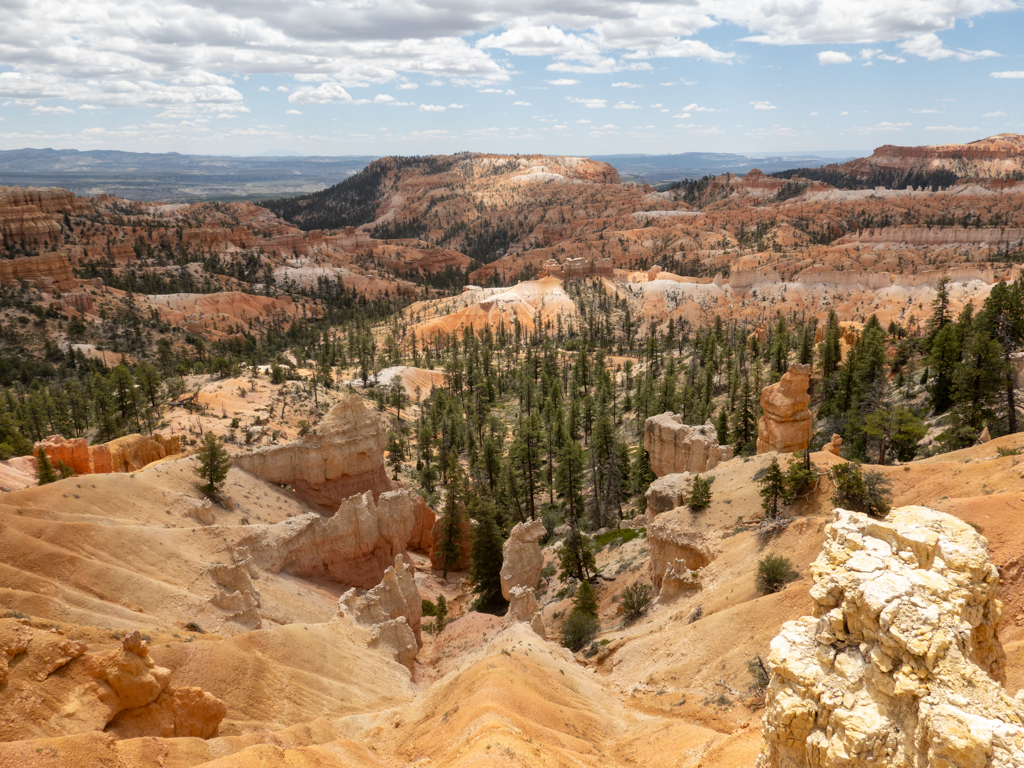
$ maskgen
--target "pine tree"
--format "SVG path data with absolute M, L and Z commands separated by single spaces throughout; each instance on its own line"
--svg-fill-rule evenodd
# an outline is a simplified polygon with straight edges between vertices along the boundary
M 841 361 L 841 348 L 840 344 L 841 330 L 837 313 L 832 309 L 829 314 L 824 339 L 819 351 L 819 362 L 823 379 L 827 379 L 835 373 Z
M 701 511 L 707 508 L 710 504 L 712 500 L 711 484 L 708 480 L 696 474 L 693 480 L 690 494 L 687 502 L 690 509 L 694 511 Z
M 766 519 L 773 520 L 778 518 L 781 506 L 788 504 L 791 500 L 791 492 L 785 477 L 778 463 L 777 459 L 773 458 L 771 464 L 765 469 L 765 473 L 758 482 L 760 486 L 760 495 L 762 499 L 762 507 Z
M 589 580 L 583 580 L 578 586 L 573 599 L 574 611 L 579 611 L 588 615 L 596 618 L 598 614 L 598 605 L 594 589 Z
M 396 433 L 389 430 L 386 450 L 388 453 L 387 461 L 393 472 L 393 479 L 397 481 L 400 470 L 406 458 L 406 442 Z
M 220 439 L 211 432 L 206 432 L 196 455 L 199 463 L 193 472 L 206 482 L 199 488 L 207 494 L 215 494 L 223 484 L 232 465 L 232 460 Z
M 477 496 L 471 500 L 468 511 L 477 524 L 473 528 L 470 573 L 475 592 L 478 596 L 473 606 L 474 610 L 486 612 L 499 612 L 506 604 L 501 591 L 500 572 L 503 562 L 503 539 L 496 521 L 495 512 L 492 506 Z
M 55 482 L 60 478 L 44 449 L 40 446 L 36 451 L 36 476 L 38 485 L 43 485 Z
M 450 477 L 440 531 L 440 535 L 435 548 L 442 562 L 443 578 L 447 579 L 448 570 L 456 565 L 462 553 L 462 533 L 464 525 L 462 501 L 462 469 L 454 459 L 448 473 Z

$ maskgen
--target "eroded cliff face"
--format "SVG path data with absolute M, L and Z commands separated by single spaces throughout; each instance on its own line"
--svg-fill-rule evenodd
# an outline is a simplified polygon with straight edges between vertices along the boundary
M 320 424 L 316 433 L 281 446 L 275 446 L 234 456 L 235 465 L 265 481 L 292 486 L 301 499 L 327 514 L 333 513 L 345 498 L 370 490 L 376 498 L 393 486 L 387 477 L 383 454 L 387 437 L 380 418 L 365 406 L 359 395 L 349 394 L 333 407 Z
M 32 455 L 36 455 L 39 449 L 43 449 L 55 467 L 60 463 L 67 465 L 78 475 L 137 471 L 149 464 L 180 452 L 179 435 L 166 436 L 155 433 L 148 436 L 137 434 L 128 435 L 103 444 L 90 446 L 84 438 L 66 439 L 59 435 L 51 436 L 35 444 Z
M 760 768 L 811 768 L 839 766 L 886 766 L 890 768 L 999 768 L 1024 765 L 1024 697 L 1010 698 L 1000 684 L 1005 659 L 996 632 L 1001 612 L 998 571 L 989 560 L 985 539 L 960 519 L 922 507 L 902 507 L 882 520 L 839 509 L 827 530 L 824 550 L 812 566 L 814 614 L 785 624 L 773 642 L 768 660 L 771 674 L 764 725 L 764 744 L 759 763 Z
M 667 412 L 650 418 L 645 421 L 644 446 L 650 457 L 651 468 L 658 477 L 682 472 L 701 473 L 714 468 L 720 462 L 732 459 L 732 446 L 719 445 L 716 429 L 710 421 L 700 426 L 684 425 L 680 416 Z
M 760 405 L 763 413 L 758 423 L 757 454 L 775 451 L 781 453 L 790 453 L 808 448 L 813 434 L 813 418 L 809 409 L 810 397 L 808 393 L 811 369 L 810 365 L 791 364 L 779 382 L 765 387 L 761 392 Z

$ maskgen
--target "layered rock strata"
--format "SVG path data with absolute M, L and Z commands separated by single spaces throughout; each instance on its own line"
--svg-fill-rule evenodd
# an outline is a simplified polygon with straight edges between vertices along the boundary
M 503 597 L 507 600 L 512 600 L 512 589 L 519 587 L 532 589 L 537 586 L 545 561 L 538 541 L 547 533 L 541 520 L 531 520 L 530 522 L 516 524 L 503 546 L 503 559 L 500 574 L 500 580 Z
M 689 472 L 671 473 L 658 478 L 652 482 L 645 493 L 646 505 L 646 513 L 648 520 L 652 520 L 658 515 L 684 505 L 689 497 L 691 489 L 691 477 Z
M 84 438 L 66 439 L 59 435 L 51 436 L 35 444 L 33 450 L 35 456 L 41 447 L 55 467 L 62 462 L 79 475 L 137 471 L 156 461 L 181 453 L 179 435 L 165 436 L 155 433 L 148 436 L 137 434 L 128 435 L 104 444 L 90 446 Z
M 762 768 L 807 768 L 875 765 L 890 768 L 1005 768 L 1024 765 L 1024 696 L 1011 699 L 997 681 L 1003 677 L 1004 657 L 996 632 L 1001 612 L 998 571 L 989 559 L 985 539 L 958 518 L 921 507 L 902 507 L 881 520 L 839 509 L 827 529 L 824 550 L 812 565 L 814 614 L 785 624 L 773 642 L 768 660 L 771 672 L 764 726 L 764 744 L 759 764 Z
M 650 567 L 653 586 L 660 600 L 666 600 L 683 589 L 698 589 L 700 584 L 695 572 L 712 562 L 715 556 L 712 546 L 706 536 L 688 525 L 688 513 L 684 512 L 679 514 L 659 516 L 646 530 L 650 552 Z
M 791 364 L 779 382 L 768 386 L 761 391 L 760 403 L 763 414 L 758 423 L 757 454 L 775 451 L 782 453 L 790 453 L 808 448 L 813 434 L 813 420 L 809 407 L 810 397 L 808 392 L 811 370 L 811 365 Z
M 249 453 L 238 454 L 234 458 L 236 466 L 268 482 L 291 485 L 304 501 L 328 514 L 334 511 L 342 501 L 355 494 L 370 490 L 376 498 L 393 487 L 387 477 L 383 454 L 386 443 L 386 432 L 378 416 L 366 407 L 358 395 L 349 394 L 334 406 L 321 422 L 316 433 L 284 445 L 265 448 Z
M 250 553 L 257 565 L 273 573 L 285 572 L 304 577 L 324 577 L 339 583 L 368 590 L 380 583 L 392 563 L 405 551 L 416 522 L 414 497 L 406 489 L 384 492 L 375 503 L 371 490 L 343 501 L 333 516 L 328 518 L 316 513 L 310 513 L 272 525 L 252 526 L 238 545 Z
M 683 423 L 681 416 L 667 412 L 650 418 L 645 421 L 644 448 L 649 454 L 652 471 L 659 477 L 674 473 L 690 472 L 694 473 L 705 472 L 732 458 L 732 446 L 719 445 L 716 429 L 710 421 L 700 426 L 690 426 Z
M 356 589 L 349 590 L 339 600 L 339 610 L 357 623 L 372 628 L 370 647 L 381 647 L 392 653 L 397 661 L 413 671 L 415 657 L 422 644 L 421 634 L 422 602 L 411 570 L 400 555 L 395 557 L 393 566 L 386 570 L 380 583 L 372 589 L 362 594 Z

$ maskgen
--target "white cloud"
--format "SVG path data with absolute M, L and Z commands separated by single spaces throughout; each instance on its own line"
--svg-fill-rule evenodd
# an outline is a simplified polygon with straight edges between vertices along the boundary
M 32 109 L 32 113 L 43 114 L 74 114 L 74 110 L 61 106 L 37 106 Z
M 461 109 L 465 108 L 465 105 L 454 103 L 452 103 L 448 105 L 449 110 L 450 109 Z
M 817 53 L 819 64 L 824 65 L 840 64 L 851 63 L 853 60 L 851 56 L 843 52 L 833 51 L 830 50 Z
M 847 111 L 841 111 L 839 114 L 839 116 L 846 116 L 850 113 Z
M 949 125 L 944 126 L 926 126 L 924 130 L 929 131 L 965 132 L 977 132 L 981 129 L 977 126 L 973 127 L 965 127 Z
M 775 110 L 777 107 L 773 105 L 768 101 L 753 101 L 749 103 L 752 105 L 754 110 Z
M 520 106 L 531 106 L 533 105 L 529 102 L 525 101 L 517 101 L 513 103 L 515 104 L 513 105 Z
M 290 89 L 286 86 L 282 85 L 276 88 L 277 91 L 282 92 L 289 92 Z
M 443 112 L 447 109 L 445 106 L 437 105 L 433 105 L 421 104 L 419 107 L 419 111 L 426 112 Z
M 80 110 L 101 110 L 105 107 L 90 104 L 82 104 L 77 108 Z
M 593 121 L 586 119 L 579 119 L 575 121 L 577 122 L 575 123 L 582 124 L 589 124 Z
M 649 105 L 651 108 L 658 109 L 662 108 L 665 106 L 661 103 L 657 103 Z
M 584 107 L 592 109 L 607 107 L 607 99 L 593 98 L 588 98 L 566 97 L 566 100 L 572 103 L 582 104 Z
M 974 51 L 963 49 L 951 49 L 945 48 L 940 38 L 933 32 L 916 35 L 898 44 L 899 48 L 907 53 L 919 56 L 931 61 L 954 57 L 959 61 L 965 62 L 983 58 L 998 57 L 998 53 L 990 50 Z
M 632 102 L 628 103 L 621 101 L 613 107 L 614 109 L 625 110 L 635 110 L 643 108 Z
M 884 52 L 880 49 L 865 48 L 860 50 L 860 55 L 863 59 L 867 60 L 871 60 L 875 56 Z
M 390 95 L 386 94 L 378 94 L 373 98 L 374 103 L 382 103 L 386 104 L 395 101 L 395 98 Z
M 270 89 L 264 86 L 260 86 L 257 91 L 264 92 L 270 92 Z
M 906 63 L 906 59 L 899 56 L 895 56 L 887 54 L 879 54 L 877 59 L 884 61 L 888 61 L 900 64 Z
M 633 83 L 625 81 L 613 83 L 612 82 L 611 87 L 616 88 L 627 88 L 634 89 L 643 87 L 643 85 Z
M 419 88 L 418 84 L 413 82 L 406 82 L 398 85 L 399 90 L 414 90 Z
M 811 112 L 810 111 L 809 116 L 817 116 L 820 114 L 817 112 Z
M 981 116 L 986 117 L 1001 117 L 1006 115 L 1006 113 L 1002 111 L 995 111 L 993 112 L 985 113 Z
M 990 73 L 990 77 L 1001 79 L 1024 79 L 1024 71 L 1002 71 L 1000 72 L 994 72 Z
M 298 110 L 294 109 L 290 109 L 286 111 L 286 114 L 291 115 L 299 115 L 303 114 Z
M 917 110 L 913 109 L 909 109 L 908 112 L 915 114 L 940 114 L 941 112 L 935 109 L 921 109 Z
M 353 100 L 351 96 L 338 82 L 324 82 L 317 86 L 304 86 L 299 88 L 288 97 L 289 103 L 304 104 L 351 103 Z
M 695 103 L 691 103 L 691 104 L 683 108 L 684 112 L 714 112 L 721 111 L 713 108 L 703 107 Z
M 565 78 L 559 78 L 561 79 L 549 80 L 545 80 L 549 85 L 560 86 L 567 86 L 576 85 L 580 83 L 580 81 L 575 79 Z
M 680 82 L 684 85 L 689 86 L 697 84 L 697 81 L 689 81 L 684 78 L 680 78 Z

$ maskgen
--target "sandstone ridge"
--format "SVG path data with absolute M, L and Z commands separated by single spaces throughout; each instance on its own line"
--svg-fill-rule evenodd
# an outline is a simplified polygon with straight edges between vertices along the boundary
M 732 446 L 719 445 L 716 429 L 710 421 L 702 426 L 690 426 L 683 423 L 681 416 L 668 412 L 648 418 L 645 423 L 644 446 L 650 456 L 650 462 L 653 472 L 659 477 L 674 473 L 690 472 L 695 473 L 705 472 L 732 458 Z
M 1011 699 L 997 681 L 1003 676 L 1004 654 L 996 633 L 1001 611 L 998 571 L 989 559 L 985 540 L 969 526 L 955 517 L 921 507 L 902 507 L 882 521 L 839 508 L 827 529 L 824 550 L 812 566 L 814 615 L 786 623 L 772 644 L 768 662 L 772 672 L 764 724 L 765 742 L 759 762 L 761 768 L 881 765 L 891 768 L 999 768 L 1024 765 L 1024 698 Z

